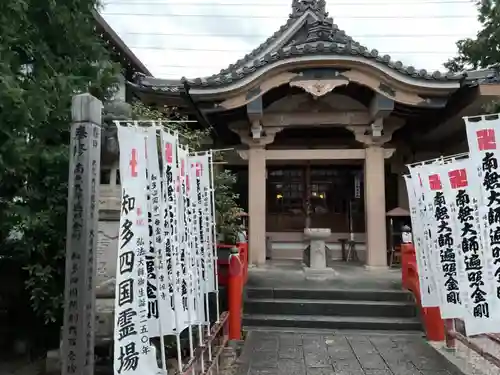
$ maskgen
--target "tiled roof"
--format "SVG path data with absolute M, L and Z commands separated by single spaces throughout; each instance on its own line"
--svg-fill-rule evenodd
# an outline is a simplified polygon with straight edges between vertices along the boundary
M 498 66 L 493 66 L 489 68 L 467 71 L 467 75 L 466 81 L 469 86 L 489 84 L 500 84 L 500 65 L 496 65 Z
M 245 65 L 234 67 L 231 66 L 217 74 L 204 78 L 198 78 L 187 81 L 194 87 L 223 86 L 229 84 L 245 77 L 270 63 L 300 56 L 329 55 L 358 56 L 381 63 L 398 72 L 417 79 L 434 80 L 459 80 L 463 77 L 450 73 L 442 73 L 438 71 L 432 72 L 428 72 L 424 69 L 418 70 L 411 66 L 404 66 L 402 62 L 398 61 L 392 61 L 389 55 L 380 55 L 376 49 L 370 50 L 363 46 L 355 45 L 344 45 L 333 42 L 316 42 L 314 43 L 307 43 L 297 46 L 288 46 Z
M 139 86 L 148 87 L 156 91 L 176 92 L 182 86 L 182 82 L 187 81 L 192 88 L 217 88 L 226 86 L 240 80 L 272 63 L 304 56 L 351 56 L 364 58 L 386 66 L 395 71 L 415 79 L 433 81 L 457 81 L 463 79 L 462 75 L 447 73 L 442 73 L 438 71 L 430 72 L 410 66 L 405 66 L 401 61 L 393 61 L 389 55 L 382 55 L 375 49 L 370 50 L 354 40 L 338 27 L 328 15 L 325 0 L 293 0 L 291 13 L 286 23 L 263 43 L 241 59 L 214 75 L 192 79 L 183 78 L 177 82 L 164 82 L 160 85 L 148 85 L 146 77 L 138 80 Z M 262 56 L 265 51 L 269 51 L 286 33 L 295 26 L 306 13 L 311 15 L 303 26 L 293 34 L 287 44 L 273 51 Z
M 500 84 L 500 72 L 497 70 L 494 71 L 489 73 L 484 77 L 485 78 L 479 79 L 477 83 L 482 84 Z
M 92 13 L 97 25 L 97 30 L 100 34 L 109 50 L 119 61 L 125 69 L 129 69 L 134 72 L 138 72 L 147 75 L 152 75 L 150 71 L 147 68 L 139 59 L 127 46 L 124 42 L 118 35 L 97 11 L 93 9 Z

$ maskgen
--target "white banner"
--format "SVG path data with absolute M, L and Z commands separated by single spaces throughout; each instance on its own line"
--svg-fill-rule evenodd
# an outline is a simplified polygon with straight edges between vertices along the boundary
M 197 156 L 188 156 L 189 174 L 189 189 L 188 189 L 190 205 L 190 211 L 192 216 L 191 223 L 192 252 L 194 259 L 194 290 L 198 316 L 197 323 L 204 323 L 207 321 L 205 311 L 205 282 L 204 278 L 205 272 L 205 260 L 203 256 L 203 242 L 202 244 L 203 233 L 201 233 L 202 226 L 200 221 L 202 220 L 202 205 L 200 179 L 200 167 Z
M 485 333 L 500 331 L 500 321 L 500 178 L 499 159 L 500 155 L 499 146 L 500 122 L 499 118 L 489 120 L 484 117 L 476 119 L 464 118 L 466 126 L 469 147 L 470 171 L 471 184 L 474 188 L 473 194 L 480 201 L 478 206 L 480 218 L 479 223 L 484 243 L 477 251 L 472 249 L 465 255 L 469 270 L 474 270 L 476 279 L 470 282 L 475 291 L 472 298 L 473 314 L 477 323 L 474 327 L 471 322 L 466 326 L 467 334 L 471 336 L 475 332 Z
M 405 175 L 405 179 L 408 195 L 411 218 L 413 239 L 416 254 L 416 258 L 418 270 L 420 289 L 420 296 L 422 305 L 427 307 L 432 306 L 437 306 L 438 301 L 435 293 L 432 293 L 435 289 L 432 283 L 433 277 L 430 270 L 429 265 L 428 253 L 424 245 L 423 224 L 418 205 L 418 199 L 414 184 L 415 182 L 410 177 Z
M 464 311 L 463 317 L 465 324 L 467 334 L 472 335 L 480 333 L 491 323 L 485 325 L 484 318 L 474 316 L 474 310 L 477 306 L 474 302 L 476 292 L 474 285 L 476 278 L 484 271 L 470 268 L 470 252 L 479 252 L 483 247 L 481 238 L 479 209 L 477 196 L 477 189 L 473 189 L 469 175 L 471 171 L 471 162 L 468 158 L 454 163 L 447 164 L 447 175 L 446 182 L 443 175 L 443 190 L 447 196 L 451 197 L 451 216 L 455 223 L 457 230 L 456 235 L 457 263 L 462 302 Z M 485 264 L 484 259 L 480 259 L 479 263 Z
M 430 201 L 432 206 L 430 210 L 433 214 L 431 220 L 431 234 L 435 256 L 436 265 L 435 269 L 436 275 L 435 279 L 442 298 L 440 305 L 441 318 L 446 319 L 463 318 L 465 314 L 461 298 L 460 279 L 457 261 L 458 257 L 457 244 L 460 238 L 459 231 L 455 224 L 451 210 L 454 199 L 449 178 L 448 173 L 460 166 L 459 162 L 450 162 L 446 164 L 434 164 L 426 166 L 429 172 L 427 178 L 424 182 L 430 192 Z M 452 181 L 455 187 L 455 180 Z
M 212 213 L 210 170 L 210 162 L 209 153 L 196 156 L 196 173 L 197 183 L 199 187 L 198 198 L 200 221 L 200 236 L 202 244 L 203 270 L 203 279 L 205 283 L 205 293 L 215 292 L 214 263 L 213 231 L 214 219 Z
M 420 244 L 416 245 L 416 249 L 419 253 L 418 257 L 421 259 L 425 276 L 425 283 L 420 285 L 421 289 L 426 289 L 421 292 L 422 303 L 422 307 L 436 307 L 440 305 L 440 293 L 437 287 L 436 279 L 434 249 L 430 234 L 430 222 L 432 215 L 429 211 L 429 201 L 430 197 L 428 192 L 425 188 L 423 182 L 427 177 L 428 173 L 424 166 L 410 168 L 411 180 L 415 199 L 416 211 L 416 215 L 420 224 L 415 228 L 417 235 L 417 240 L 420 239 Z
M 179 230 L 179 218 L 181 214 L 179 204 L 180 200 L 178 160 L 177 155 L 178 137 L 162 130 L 160 132 L 163 173 L 162 179 L 163 187 L 163 210 L 165 242 L 165 266 L 167 274 L 166 282 L 160 285 L 160 296 L 168 301 L 170 308 L 174 313 L 174 319 L 170 320 L 170 325 L 162 326 L 162 330 L 165 334 L 172 333 L 179 334 L 187 327 L 188 315 L 187 307 L 184 309 L 183 300 L 183 284 L 185 280 L 181 256 Z
M 183 307 L 188 311 L 188 321 L 185 323 L 191 325 L 197 323 L 198 317 L 196 307 L 195 295 L 194 291 L 196 272 L 194 265 L 194 259 L 191 248 L 192 244 L 192 219 L 188 189 L 189 185 L 188 156 L 188 151 L 182 147 L 178 147 L 178 153 L 180 172 L 180 195 L 179 206 L 183 208 L 179 211 L 179 221 L 181 225 L 179 225 L 181 260 L 183 267 L 183 274 L 184 278 L 182 286 L 182 293 Z
M 170 334 L 169 330 L 164 330 L 170 328 L 173 317 L 173 313 L 169 301 L 166 297 L 166 282 L 167 273 L 165 268 L 164 251 L 163 215 L 162 206 L 161 176 L 158 155 L 157 136 L 155 127 L 144 128 L 146 139 L 146 150 L 148 185 L 147 195 L 148 201 L 148 222 L 150 238 L 149 250 L 146 256 L 147 284 L 148 308 L 149 331 L 150 337 L 156 337 L 163 335 Z
M 147 198 L 145 192 L 147 188 L 144 132 L 138 129 L 118 126 L 118 138 L 120 145 L 120 170 L 122 193 L 119 246 L 118 250 L 115 299 L 114 370 L 115 375 L 128 374 L 146 374 L 156 367 L 155 350 L 150 346 L 148 330 L 148 304 L 146 286 L 146 276 L 145 258 L 149 244 L 149 231 L 147 221 Z

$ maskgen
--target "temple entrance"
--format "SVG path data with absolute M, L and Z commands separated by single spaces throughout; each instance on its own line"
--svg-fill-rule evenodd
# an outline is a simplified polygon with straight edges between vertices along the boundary
M 333 233 L 365 232 L 362 167 L 350 165 L 309 165 L 299 166 L 286 166 L 268 167 L 267 184 L 267 232 L 302 232 L 305 227 L 330 228 Z

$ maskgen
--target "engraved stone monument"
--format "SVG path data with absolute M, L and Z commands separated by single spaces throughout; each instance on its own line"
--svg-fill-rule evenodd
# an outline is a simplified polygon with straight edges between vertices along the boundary
M 101 137 L 101 117 L 102 103 L 90 94 L 81 94 L 72 97 L 72 117 L 69 166 L 66 259 L 63 330 L 62 334 L 61 357 L 62 375 L 94 375 L 95 280 L 97 231 L 100 173 Z

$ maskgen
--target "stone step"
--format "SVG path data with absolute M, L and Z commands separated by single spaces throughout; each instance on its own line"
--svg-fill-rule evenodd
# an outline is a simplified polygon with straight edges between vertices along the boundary
M 308 328 L 286 327 L 247 326 L 243 328 L 245 331 L 260 332 L 274 332 L 294 334 L 301 334 L 308 335 L 312 334 L 317 335 L 324 335 L 326 336 L 339 334 L 343 335 L 364 336 L 383 336 L 387 337 L 389 335 L 393 337 L 397 336 L 406 338 L 410 336 L 413 337 L 426 338 L 424 331 L 414 330 L 365 330 L 351 329 L 353 330 L 346 329 L 334 330 L 330 329 Z
M 337 316 L 299 315 L 293 315 L 251 314 L 243 314 L 243 325 L 246 330 L 250 330 L 254 327 L 272 327 L 316 329 L 341 330 L 364 330 L 369 331 L 373 330 L 380 331 L 422 331 L 421 323 L 418 318 L 369 317 L 349 316 Z
M 375 301 L 353 300 L 337 300 L 315 299 L 287 299 L 262 298 L 258 299 L 247 299 L 245 302 L 245 313 L 252 314 L 272 314 L 297 315 L 347 316 L 386 317 L 416 317 L 416 310 L 414 304 L 409 301 Z
M 401 290 L 390 290 L 350 289 L 301 289 L 295 288 L 291 289 L 283 288 L 279 288 L 275 289 L 271 288 L 246 287 L 246 295 L 247 299 L 286 299 L 321 300 L 362 301 L 379 301 L 383 302 L 398 301 L 412 301 L 412 296 L 409 292 Z

